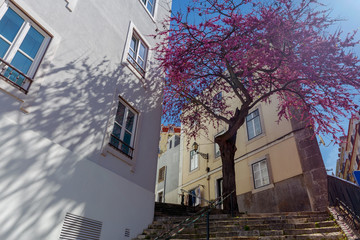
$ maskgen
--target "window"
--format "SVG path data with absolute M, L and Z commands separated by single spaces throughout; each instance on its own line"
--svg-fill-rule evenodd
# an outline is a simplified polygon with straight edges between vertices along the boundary
M 193 151 L 190 151 L 190 171 L 192 171 L 196 169 L 197 167 L 198 169 L 198 155 L 196 151 L 195 150 L 191 150 Z
M 220 157 L 220 148 L 218 144 L 216 142 L 215 144 L 215 158 Z
M 172 140 L 170 140 L 169 143 L 169 149 L 173 148 L 172 147 Z
M 0 10 L 4 14 L 0 16 L 0 57 L 4 60 L 0 60 L 0 73 L 4 80 L 25 93 L 27 93 L 30 86 L 33 80 L 31 79 L 34 75 L 36 70 L 45 51 L 46 47 L 49 42 L 50 38 L 46 33 L 23 13 L 16 8 L 5 3 Z
M 149 12 L 153 17 L 154 13 L 155 0 L 142 0 L 143 3 Z
M 133 153 L 133 145 L 135 133 L 137 118 L 137 113 L 126 104 L 120 99 L 118 103 L 118 106 L 116 114 L 115 119 L 113 130 L 110 139 L 110 145 L 128 156 L 132 159 Z
M 135 34 L 133 34 L 130 44 L 128 56 L 128 60 L 137 71 L 143 76 L 145 75 L 145 69 L 147 56 L 148 52 L 148 48 L 139 37 Z
M 270 184 L 270 182 L 267 165 L 266 159 L 262 160 L 253 164 L 252 163 L 252 168 L 254 184 L 254 188 L 256 189 Z
M 224 133 L 224 131 L 222 131 L 218 133 L 214 136 L 214 144 L 215 154 L 215 158 L 220 157 L 221 154 L 219 145 L 216 143 L 215 142 L 215 138 L 220 135 Z
M 164 166 L 159 169 L 158 182 L 161 182 L 165 180 L 165 166 Z
M 246 123 L 248 136 L 248 140 L 250 140 L 259 135 L 262 133 L 261 123 L 260 120 L 259 111 L 258 109 L 250 113 L 246 118 Z

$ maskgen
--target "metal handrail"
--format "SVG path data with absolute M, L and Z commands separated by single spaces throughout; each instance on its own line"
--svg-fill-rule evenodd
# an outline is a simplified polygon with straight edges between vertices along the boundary
M 209 239 L 209 212 L 213 209 L 214 209 L 218 206 L 224 202 L 224 200 L 231 196 L 235 191 L 236 190 L 234 190 L 224 197 L 225 193 L 212 201 L 209 201 L 210 204 L 206 207 L 202 209 L 194 215 L 186 219 L 171 229 L 161 234 L 155 238 L 155 240 L 164 239 L 168 240 L 169 239 L 177 234 L 181 232 L 190 225 L 196 222 L 197 221 L 206 214 L 207 218 L 207 239 Z M 176 232 L 174 231 L 177 230 Z
M 123 145 L 125 145 L 125 147 L 128 147 L 131 153 L 131 154 L 125 153 L 127 152 L 122 151 L 122 149 L 118 148 L 119 147 L 113 145 L 110 140 L 109 145 L 115 148 L 125 154 L 131 158 L 132 158 L 132 152 L 133 154 L 134 149 L 135 148 L 133 148 L 124 142 L 116 136 L 113 134 L 111 134 L 111 137 L 115 138 L 117 140 Z
M 2 79 L 21 91 L 27 94 L 30 87 L 34 80 L 24 74 L 19 70 L 4 60 L 5 59 L 0 58 L 0 66 L 1 70 L 0 71 L 0 75 Z M 13 74 L 14 71 L 17 74 L 19 74 L 16 78 L 17 81 L 21 75 L 24 79 L 20 85 L 8 78 Z M 7 74 L 9 74 L 9 76 L 5 76 L 4 74 L 10 67 L 11 71 Z
M 337 205 L 342 208 L 343 208 L 342 212 L 344 213 L 343 215 L 339 215 L 338 218 L 339 220 L 339 216 L 343 217 L 345 220 L 345 216 L 346 216 L 350 219 L 351 219 L 356 230 L 358 230 L 358 225 L 359 223 L 360 225 L 360 216 L 356 215 L 356 213 L 342 201 L 338 198 L 336 198 L 336 205 Z M 356 222 L 358 223 L 357 225 Z

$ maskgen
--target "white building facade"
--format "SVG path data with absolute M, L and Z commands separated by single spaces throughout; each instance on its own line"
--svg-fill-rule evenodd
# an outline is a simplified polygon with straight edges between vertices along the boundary
M 159 134 L 160 130 L 162 76 L 156 63 L 152 49 L 159 40 L 152 37 L 162 25 L 161 20 L 170 14 L 171 0 L 107 0 L 103 1 L 85 0 L 0 0 L 0 177 L 0 239 L 17 240 L 79 239 L 85 236 L 100 240 L 130 239 L 140 233 L 152 221 L 154 209 L 154 195 Z

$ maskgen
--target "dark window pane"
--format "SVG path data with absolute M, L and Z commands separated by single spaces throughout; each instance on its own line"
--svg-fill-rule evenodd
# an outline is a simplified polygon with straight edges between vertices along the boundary
M 111 145 L 117 148 L 119 148 L 119 142 L 120 144 L 119 139 L 118 141 L 115 137 L 111 136 L 110 143 Z
M 3 58 L 8 49 L 10 45 L 2 39 L 0 37 L 0 57 Z
M 20 28 L 24 21 L 21 17 L 10 8 L 8 8 L 8 10 L 0 21 L 0 34 L 5 37 L 5 38 L 11 42 L 13 41 Z
M 32 63 L 32 61 L 24 55 L 18 51 L 15 56 L 11 62 L 11 66 L 12 65 L 23 73 L 26 75 Z
M 120 139 L 121 129 L 121 127 L 117 124 L 115 122 L 114 127 L 112 134 L 118 138 Z
M 128 110 L 128 114 L 126 122 L 126 129 L 130 132 L 132 132 L 133 127 L 134 123 L 135 115 L 133 112 L 129 111 Z
M 123 122 L 125 111 L 125 107 L 120 101 L 118 104 L 118 107 L 115 119 L 116 122 L 121 125 L 123 124 Z
M 124 136 L 123 142 L 130 146 L 131 144 L 130 145 L 131 141 L 131 134 L 129 132 L 125 131 Z
M 35 57 L 44 39 L 44 36 L 42 35 L 36 30 L 32 27 L 31 27 L 21 45 L 20 48 L 22 50 L 32 58 L 36 58 Z

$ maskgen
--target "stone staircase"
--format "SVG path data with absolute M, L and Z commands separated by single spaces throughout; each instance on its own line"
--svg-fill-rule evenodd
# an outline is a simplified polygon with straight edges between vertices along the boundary
M 285 213 L 263 214 L 241 214 L 232 218 L 230 215 L 221 213 L 221 211 L 217 211 L 216 214 L 211 213 L 210 218 L 210 239 L 247 239 L 251 240 L 260 239 L 313 239 L 346 239 L 340 229 L 336 224 L 329 212 L 299 212 Z M 165 216 L 172 211 L 164 211 L 160 212 L 156 211 L 154 222 L 140 235 L 135 239 L 153 239 L 165 231 L 171 229 L 190 216 L 184 216 L 187 210 L 187 215 L 195 214 L 187 209 L 179 212 L 180 215 Z M 206 219 L 203 217 L 170 239 L 206 239 Z

